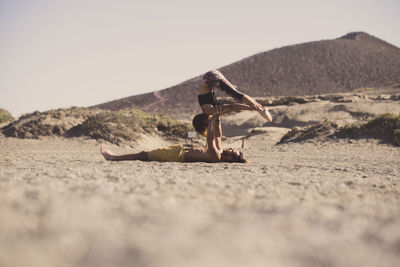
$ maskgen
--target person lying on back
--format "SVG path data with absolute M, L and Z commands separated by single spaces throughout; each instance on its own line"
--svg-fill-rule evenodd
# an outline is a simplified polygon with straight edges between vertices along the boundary
M 166 148 L 161 148 L 150 151 L 144 151 L 137 153 L 131 154 L 117 155 L 111 152 L 105 146 L 100 146 L 100 151 L 106 160 L 114 161 L 131 160 L 151 161 L 168 162 L 206 162 L 210 163 L 227 162 L 247 163 L 248 161 L 243 158 L 243 153 L 231 148 L 223 150 L 221 136 L 222 138 L 222 133 L 220 115 L 216 113 L 209 121 L 207 131 L 207 148 L 201 148 L 185 150 L 183 146 L 179 145 L 170 146 Z

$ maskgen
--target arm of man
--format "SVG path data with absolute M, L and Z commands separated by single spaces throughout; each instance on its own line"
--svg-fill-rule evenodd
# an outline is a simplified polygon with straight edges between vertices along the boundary
M 220 117 L 219 115 L 215 115 L 214 123 L 214 135 L 215 143 L 216 147 L 221 154 L 223 150 L 222 147 L 222 130 Z
M 221 158 L 222 148 L 221 135 L 222 137 L 221 123 L 218 115 L 214 115 L 210 121 L 208 126 L 207 133 L 207 142 L 208 146 L 207 150 L 206 155 L 207 162 L 219 162 Z

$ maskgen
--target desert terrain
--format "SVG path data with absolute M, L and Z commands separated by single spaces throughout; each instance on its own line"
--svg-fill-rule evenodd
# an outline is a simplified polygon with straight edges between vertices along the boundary
M 400 147 L 370 138 L 316 138 L 303 141 L 277 144 L 290 129 L 328 120 L 343 124 L 363 121 L 387 112 L 400 114 L 400 106 L 396 95 L 345 95 L 341 98 L 320 99 L 303 104 L 293 103 L 270 107 L 276 121 L 267 125 L 256 112 L 242 112 L 223 117 L 224 135 L 224 146 L 240 149 L 249 160 L 248 164 L 167 163 L 134 161 L 118 162 L 105 161 L 99 152 L 99 145 L 105 143 L 112 152 L 129 153 L 175 143 L 190 144 L 188 139 L 168 140 L 156 134 L 141 133 L 137 140 L 117 145 L 103 140 L 86 137 L 43 136 L 36 139 L 22 139 L 0 135 L 0 266 L 35 266 L 46 267 L 61 266 L 308 266 L 398 266 L 400 259 Z M 206 139 L 199 138 L 194 141 L 195 147 L 203 144 Z
M 352 32 L 335 39 L 315 41 L 286 46 L 255 54 L 220 68 L 219 69 L 227 79 L 240 89 L 240 91 L 254 97 L 299 96 L 329 94 L 348 92 L 360 88 L 376 88 L 400 85 L 400 48 L 365 32 Z M 165 89 L 139 95 L 134 95 L 100 104 L 95 106 L 105 109 L 116 110 L 127 108 L 138 108 L 147 112 L 157 112 L 183 118 L 185 113 L 200 112 L 197 100 L 197 93 L 203 73 L 197 76 Z M 217 90 L 216 94 L 221 97 L 227 96 Z

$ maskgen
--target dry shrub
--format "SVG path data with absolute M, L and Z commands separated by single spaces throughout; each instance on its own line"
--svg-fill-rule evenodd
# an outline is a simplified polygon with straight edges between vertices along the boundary
M 302 128 L 296 127 L 291 130 L 282 137 L 278 144 L 286 143 L 291 142 L 301 142 L 312 139 L 325 137 L 331 134 L 336 130 L 338 126 L 336 123 L 330 122 L 324 122 L 326 123 L 315 125 L 307 126 Z
M 14 120 L 13 116 L 6 110 L 1 108 L 0 109 L 0 123 L 5 123 L 9 121 Z
M 351 138 L 355 139 L 362 138 L 375 138 L 380 140 L 385 143 L 390 143 L 394 145 L 400 145 L 399 141 L 400 121 L 400 114 L 396 115 L 391 113 L 387 113 L 378 116 L 368 122 L 363 124 L 359 123 L 350 124 L 343 127 L 337 132 L 335 136 L 339 138 Z
M 132 141 L 138 138 L 142 133 L 157 134 L 169 139 L 184 138 L 189 130 L 192 130 L 192 126 L 188 123 L 181 122 L 167 116 L 161 115 L 151 115 L 140 110 L 136 109 L 131 109 L 115 111 L 109 111 L 97 109 L 77 108 L 71 108 L 69 109 L 62 109 L 52 110 L 45 112 L 37 112 L 23 115 L 16 121 L 2 128 L 1 131 L 8 137 L 29 138 L 36 139 L 42 136 L 86 137 L 108 141 L 112 143 L 119 144 L 125 141 Z
M 282 137 L 278 144 L 292 142 L 301 142 L 306 140 L 319 138 L 320 140 L 330 138 L 337 138 L 360 139 L 371 138 L 378 139 L 382 142 L 392 144 L 396 146 L 400 146 L 400 114 L 396 115 L 391 113 L 387 113 L 378 116 L 375 118 L 365 123 L 358 123 L 348 124 L 340 127 L 336 124 L 331 122 L 300 128 L 294 128 Z

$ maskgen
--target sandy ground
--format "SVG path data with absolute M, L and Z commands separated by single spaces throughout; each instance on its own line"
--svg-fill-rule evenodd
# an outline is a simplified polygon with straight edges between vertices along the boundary
M 223 116 L 223 134 L 229 136 L 243 135 L 249 130 L 255 127 L 268 126 L 273 126 L 291 128 L 298 126 L 298 127 L 321 123 L 327 120 L 341 124 L 359 122 L 365 122 L 374 118 L 379 115 L 386 113 L 400 114 L 400 102 L 387 100 L 383 101 L 373 100 L 366 98 L 361 98 L 353 102 L 343 103 L 339 103 L 328 101 L 318 101 L 305 104 L 298 104 L 275 106 L 270 107 L 269 109 L 274 119 L 272 124 L 267 122 L 255 112 L 248 111 L 235 114 L 231 113 Z
M 152 162 L 106 162 L 98 152 L 99 143 L 93 140 L 52 138 L 28 140 L 0 137 L 0 266 L 62 267 L 67 266 L 277 266 L 398 266 L 400 259 L 400 149 L 368 140 L 350 141 L 345 140 L 320 143 L 274 145 L 287 130 L 271 127 L 266 133 L 251 137 L 245 141 L 243 151 L 250 161 L 249 164 L 164 163 Z M 225 140 L 226 146 L 241 148 L 241 141 L 232 138 Z M 126 153 L 132 149 L 108 145 L 112 151 Z M 145 144 L 152 147 L 165 143 L 147 138 Z

